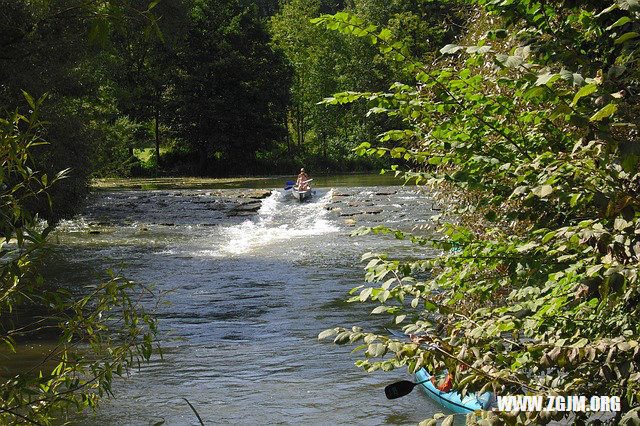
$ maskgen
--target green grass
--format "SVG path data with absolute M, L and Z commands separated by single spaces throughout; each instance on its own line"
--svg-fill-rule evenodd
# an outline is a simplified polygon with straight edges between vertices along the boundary
M 155 152 L 155 148 L 144 148 L 140 149 L 134 149 L 134 156 L 144 163 L 148 162 L 154 154 Z M 168 149 L 161 146 L 160 151 L 160 155 L 162 155 L 168 151 Z

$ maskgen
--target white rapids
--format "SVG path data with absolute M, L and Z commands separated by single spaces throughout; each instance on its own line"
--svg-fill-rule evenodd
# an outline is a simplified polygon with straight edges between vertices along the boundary
M 323 195 L 307 202 L 300 203 L 292 200 L 280 191 L 275 191 L 267 198 L 263 200 L 256 218 L 247 220 L 240 224 L 224 227 L 218 230 L 224 242 L 217 250 L 210 250 L 200 253 L 200 255 L 218 256 L 241 255 L 289 242 L 297 247 L 303 247 L 311 242 L 310 237 L 338 232 L 340 228 L 325 217 L 330 212 L 325 208 L 332 198 L 333 190 L 329 191 Z

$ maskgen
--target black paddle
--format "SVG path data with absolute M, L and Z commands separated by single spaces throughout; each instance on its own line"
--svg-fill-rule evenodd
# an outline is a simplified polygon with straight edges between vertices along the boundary
M 410 381 L 405 380 L 393 383 L 385 387 L 385 394 L 388 399 L 396 399 L 404 396 L 412 392 L 415 386 L 422 384 L 430 380 L 428 379 L 423 381 L 415 383 Z

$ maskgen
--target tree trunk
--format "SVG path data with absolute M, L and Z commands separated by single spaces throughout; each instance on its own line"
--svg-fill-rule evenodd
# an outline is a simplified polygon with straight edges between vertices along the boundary
M 302 154 L 304 151 L 305 129 L 304 130 L 305 122 L 304 112 L 303 105 L 299 103 L 298 108 L 298 124 L 299 130 L 298 128 L 299 133 L 298 140 L 299 150 Z
M 301 150 L 302 128 L 302 121 L 301 108 L 299 103 L 296 108 L 296 128 L 297 138 L 296 136 L 299 151 Z
M 160 143 L 159 124 L 159 120 L 160 112 L 159 103 L 160 99 L 158 90 L 156 94 L 155 117 L 155 141 L 156 159 L 158 167 L 160 163 Z
M 285 133 L 287 148 L 287 152 L 290 157 L 291 155 L 291 136 L 289 132 L 289 121 L 288 114 L 284 114 L 284 122 L 286 134 Z
M 325 166 L 327 162 L 328 164 L 328 146 L 326 134 L 322 133 L 324 156 Z

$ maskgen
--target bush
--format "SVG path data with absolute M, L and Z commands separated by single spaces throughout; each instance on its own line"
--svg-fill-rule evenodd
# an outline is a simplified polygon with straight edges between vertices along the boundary
M 428 258 L 419 248 L 413 261 L 397 261 L 383 255 L 367 254 L 367 281 L 378 284 L 359 290 L 352 301 L 373 300 L 380 304 L 373 313 L 389 313 L 405 332 L 419 335 L 413 342 L 403 342 L 357 329 L 338 328 L 322 333 L 322 338 L 337 333 L 336 343 L 363 341 L 366 358 L 357 363 L 368 371 L 406 366 L 412 371 L 424 366 L 433 373 L 449 371 L 459 392 L 493 391 L 496 395 L 521 394 L 556 395 L 615 395 L 622 399 L 621 411 L 608 420 L 611 424 L 637 419 L 637 410 L 631 409 L 640 402 L 640 287 L 637 276 L 640 265 L 640 204 L 638 83 L 640 79 L 637 30 L 640 8 L 636 1 L 560 1 L 556 2 L 477 0 L 479 22 L 495 22 L 490 31 L 471 26 L 467 43 L 444 45 L 439 62 L 433 67 L 408 59 L 409 49 L 394 41 L 389 31 L 370 27 L 357 18 L 342 14 L 321 17 L 317 22 L 376 42 L 381 52 L 403 62 L 417 81 L 393 86 L 389 94 L 338 94 L 326 103 L 343 103 L 365 98 L 373 100 L 373 112 L 402 117 L 409 128 L 384 133 L 380 148 L 363 143 L 357 152 L 413 161 L 413 169 L 400 174 L 438 189 L 447 205 L 444 214 L 433 217 L 437 233 L 414 235 L 382 227 L 357 230 L 356 235 L 370 232 L 387 233 L 438 249 L 441 255 Z M 544 424 L 554 419 L 582 423 L 595 413 L 542 412 L 485 413 L 486 424 Z M 477 415 L 470 414 L 466 422 L 477 424 Z M 373 360 L 390 353 L 389 359 Z
M 29 207 L 43 205 L 45 200 L 52 209 L 50 192 L 68 176 L 65 171 L 54 174 L 38 172 L 32 154 L 33 149 L 41 150 L 47 146 L 40 137 L 46 130 L 38 119 L 44 96 L 37 101 L 26 95 L 32 111 L 28 117 L 15 113 L 0 121 L 0 220 L 2 261 L 0 265 L 0 346 L 12 353 L 16 353 L 16 341 L 28 341 L 45 333 L 58 339 L 58 343 L 26 370 L 12 372 L 11 377 L 0 379 L 0 423 L 48 423 L 66 416 L 71 411 L 96 406 L 101 397 L 110 395 L 114 375 L 122 376 L 132 367 L 151 357 L 153 340 L 157 330 L 157 324 L 149 309 L 140 304 L 140 292 L 153 295 L 151 290 L 111 273 L 104 283 L 93 287 L 81 296 L 73 296 L 68 290 L 51 288 L 38 273 L 36 266 L 46 247 L 46 238 L 52 227 L 43 227 L 40 220 Z M 41 153 L 39 160 L 54 158 Z

